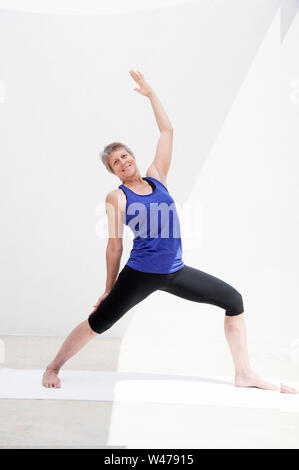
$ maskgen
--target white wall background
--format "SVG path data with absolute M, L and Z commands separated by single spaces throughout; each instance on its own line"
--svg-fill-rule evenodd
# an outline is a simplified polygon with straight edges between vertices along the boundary
M 107 239 L 103 234 L 103 202 L 108 191 L 116 188 L 121 182 L 106 171 L 98 157 L 98 151 L 113 140 L 123 141 L 134 149 L 141 172 L 145 173 L 153 158 L 159 134 L 150 101 L 133 91 L 135 84 L 128 73 L 130 69 L 141 70 L 162 101 L 175 129 L 173 160 L 168 179 L 169 189 L 182 211 L 182 221 L 189 211 L 192 217 L 190 233 L 187 217 L 183 225 L 183 259 L 187 264 L 217 276 L 236 287 L 243 295 L 250 339 L 260 343 L 277 343 L 280 339 L 287 343 L 299 337 L 297 316 L 289 320 L 289 312 L 296 309 L 295 299 L 285 287 L 296 273 L 288 252 L 284 254 L 284 285 L 281 281 L 280 219 L 281 187 L 288 189 L 288 182 L 281 183 L 281 172 L 292 179 L 298 167 L 294 157 L 292 171 L 279 156 L 279 53 L 280 29 L 279 2 L 275 0 L 240 2 L 236 0 L 171 2 L 158 9 L 158 2 L 138 2 L 138 9 L 129 1 L 126 9 L 102 12 L 92 2 L 74 3 L 60 2 L 64 9 L 54 3 L 27 2 L 27 12 L 15 2 L 0 2 L 0 67 L 1 171 L 0 180 L 1 202 L 1 334 L 22 335 L 67 335 L 73 327 L 87 317 L 98 298 L 104 291 L 106 277 L 105 252 Z M 173 345 L 180 341 L 191 345 L 201 341 L 223 341 L 223 311 L 217 307 L 189 302 L 158 291 L 130 312 L 102 336 L 123 337 L 123 341 Z M 283 88 L 288 89 L 290 77 L 299 77 L 290 58 L 285 59 L 291 73 L 284 76 Z M 284 37 L 284 50 L 295 40 L 294 21 Z M 288 238 L 286 233 L 284 246 L 293 253 L 297 249 L 295 236 Z M 133 238 L 128 233 L 121 268 L 128 258 Z M 298 122 L 298 104 L 290 103 L 293 123 Z M 294 152 L 295 141 L 289 141 L 289 153 Z M 294 201 L 287 200 L 288 209 L 291 213 Z M 282 314 L 287 319 L 282 328 L 280 322 Z M 294 197 L 298 188 L 293 180 Z M 293 229 L 298 231 L 298 218 Z
M 299 57 L 298 53 L 299 33 L 299 1 L 292 0 L 287 2 L 282 12 L 282 33 L 286 29 L 285 25 L 291 24 L 283 38 L 281 46 L 281 98 L 280 102 L 281 118 L 281 200 L 280 209 L 281 237 L 281 292 L 282 298 L 280 318 L 281 343 L 289 348 L 292 359 L 298 363 L 299 359 L 299 319 L 297 302 L 298 280 L 299 252 L 298 248 L 299 230 L 298 199 L 299 201 L 298 166 L 299 142 Z M 294 16 L 295 8 L 297 13 L 294 19 L 290 24 L 290 17 Z

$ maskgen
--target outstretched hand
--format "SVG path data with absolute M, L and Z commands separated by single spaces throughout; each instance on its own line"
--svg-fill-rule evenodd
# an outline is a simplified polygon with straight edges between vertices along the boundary
M 131 70 L 129 72 L 131 76 L 139 86 L 141 88 L 134 88 L 134 91 L 136 91 L 144 96 L 149 96 L 153 91 L 149 84 L 148 84 L 144 78 L 143 74 L 139 71 L 135 71 Z

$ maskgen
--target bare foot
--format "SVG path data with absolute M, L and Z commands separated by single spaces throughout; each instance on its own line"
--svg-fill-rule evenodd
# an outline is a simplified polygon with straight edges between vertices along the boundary
M 46 370 L 43 375 L 42 382 L 43 386 L 47 387 L 48 388 L 61 388 L 61 382 L 59 378 L 58 377 L 58 371 L 47 367 Z
M 253 387 L 262 389 L 267 390 L 272 390 L 279 391 L 280 387 L 270 383 L 264 380 L 256 374 L 252 372 L 246 375 L 236 374 L 235 379 L 235 385 L 238 387 Z
M 280 393 L 298 394 L 299 394 L 299 391 L 294 388 L 281 383 L 280 384 Z

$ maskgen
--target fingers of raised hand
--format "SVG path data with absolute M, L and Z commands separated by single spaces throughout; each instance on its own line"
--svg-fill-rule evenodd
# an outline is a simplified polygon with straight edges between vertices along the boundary
M 136 72 L 132 70 L 130 70 L 130 72 L 131 76 L 135 79 L 134 80 L 138 82 L 144 78 L 140 71 L 136 71 Z

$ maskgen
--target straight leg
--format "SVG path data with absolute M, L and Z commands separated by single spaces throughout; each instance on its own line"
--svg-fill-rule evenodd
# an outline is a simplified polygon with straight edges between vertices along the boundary
M 99 334 L 92 330 L 89 324 L 88 320 L 84 320 L 72 330 L 63 343 L 57 354 L 54 359 L 50 362 L 45 371 L 42 379 L 42 383 L 45 387 L 52 388 L 61 388 L 61 383 L 58 374 L 63 364 L 74 355 L 81 349 L 93 338 Z
M 85 320 L 72 330 L 63 343 L 57 354 L 47 367 L 43 375 L 42 382 L 45 387 L 52 388 L 61 388 L 61 383 L 58 374 L 60 369 L 66 361 L 74 355 L 86 345 L 90 340 L 108 329 L 126 313 L 133 307 L 143 300 L 162 285 L 164 280 L 164 276 L 154 275 L 137 271 L 127 266 L 125 266 L 119 274 L 116 282 L 106 298 L 103 299 L 96 310 Z

